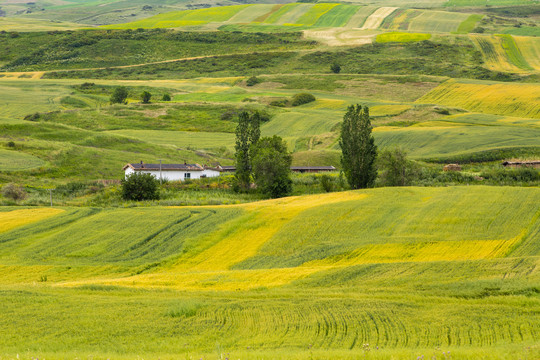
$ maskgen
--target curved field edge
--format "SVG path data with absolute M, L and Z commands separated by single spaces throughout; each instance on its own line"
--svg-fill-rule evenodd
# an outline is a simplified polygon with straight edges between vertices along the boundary
M 0 264 L 20 269 L 14 273 L 1 275 L 0 282 L 16 283 L 30 281 L 36 277 L 35 265 L 47 266 L 52 281 L 71 286 L 83 283 L 96 283 L 150 288 L 159 287 L 198 290 L 204 289 L 227 290 L 282 286 L 323 271 L 365 264 L 387 263 L 478 260 L 503 257 L 531 240 L 528 235 L 536 224 L 540 191 L 536 189 L 480 187 L 470 188 L 390 188 L 289 198 L 231 206 L 190 208 L 156 208 L 71 210 L 35 225 L 28 225 L 0 234 Z M 83 264 L 86 269 L 111 267 L 111 273 L 101 272 L 97 279 L 81 271 Z M 320 221 L 332 213 L 332 226 Z M 117 277 L 120 267 L 132 274 Z M 72 270 L 58 274 L 58 269 L 72 265 Z M 484 228 L 481 234 L 470 233 L 471 228 Z M 116 231 L 121 224 L 131 224 L 120 232 Z

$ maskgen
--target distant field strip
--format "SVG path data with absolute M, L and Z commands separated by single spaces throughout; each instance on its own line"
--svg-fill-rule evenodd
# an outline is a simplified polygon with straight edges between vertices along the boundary
M 281 5 L 275 5 L 270 15 L 264 19 L 264 23 L 273 24 L 277 24 L 277 22 L 281 17 L 282 16 L 299 5 L 300 4 L 294 3 L 289 3 L 291 4 Z
M 5 212 L 0 212 L 0 233 L 8 231 L 21 226 L 31 224 L 48 218 L 56 215 L 60 213 L 64 212 L 64 210 L 52 208 L 37 208 L 35 209 L 27 209 L 13 210 Z
M 428 103 L 459 107 L 472 111 L 481 112 L 492 114 L 505 115 L 540 119 L 540 84 L 524 84 L 494 83 L 488 84 L 469 82 L 461 82 L 454 80 L 449 80 L 416 101 L 419 103 Z
M 298 20 L 315 5 L 309 4 L 296 4 L 296 6 L 290 8 L 288 11 L 281 15 L 279 19 L 274 23 L 280 25 L 289 24 L 298 24 Z
M 352 5 L 345 5 L 341 4 L 334 7 L 330 10 L 324 14 L 316 21 L 315 26 L 328 27 L 341 27 L 345 26 L 358 11 L 360 8 L 360 6 Z
M 364 24 L 366 20 L 369 16 L 373 14 L 373 12 L 377 10 L 377 7 L 371 6 L 362 6 L 350 19 L 348 23 L 346 25 L 347 28 L 361 28 Z
M 302 25 L 310 26 L 316 24 L 319 18 L 333 9 L 339 6 L 338 4 L 315 4 L 296 21 L 297 24 Z M 345 18 L 345 21 L 349 19 Z
M 408 29 L 409 31 L 418 32 L 455 32 L 464 21 L 468 19 L 469 15 L 451 12 L 431 11 L 426 11 L 411 20 Z
M 251 5 L 233 5 L 235 6 L 220 7 L 216 7 L 194 10 L 187 10 L 160 14 L 152 17 L 129 23 L 123 24 L 118 24 L 102 26 L 106 28 L 122 29 L 143 28 L 155 28 L 164 27 L 169 28 L 205 24 L 211 22 L 225 22 L 242 10 L 250 6 Z
M 254 5 L 247 7 L 240 11 L 230 18 L 227 22 L 230 23 L 249 23 L 253 22 L 269 13 L 275 5 L 267 4 L 260 4 L 258 5 Z
M 365 22 L 361 28 L 361 29 L 365 30 L 366 29 L 378 29 L 386 17 L 393 13 L 394 11 L 398 9 L 399 8 L 393 7 L 381 7 L 371 14 L 365 21 Z

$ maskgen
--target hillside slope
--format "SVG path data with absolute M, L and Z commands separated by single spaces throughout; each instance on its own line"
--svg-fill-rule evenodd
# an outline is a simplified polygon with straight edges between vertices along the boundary
M 318 354 L 340 358 L 363 355 L 367 343 L 376 358 L 410 358 L 412 354 L 434 356 L 451 350 L 453 359 L 471 359 L 490 346 L 496 359 L 538 354 L 540 349 L 534 345 L 540 334 L 538 313 L 540 278 L 539 267 L 540 189 L 494 187 L 453 187 L 449 188 L 388 188 L 281 199 L 234 206 L 187 208 L 82 209 L 68 208 L 33 224 L 18 223 L 0 233 L 0 294 L 5 305 L 0 312 L 0 331 L 0 354 L 11 354 L 24 342 L 32 355 L 55 357 L 96 355 L 176 357 L 180 354 L 210 354 L 219 342 L 218 354 L 231 354 L 237 358 L 306 358 Z M 1 208 L 0 219 L 17 223 L 16 217 L 25 218 L 24 209 Z M 47 327 L 26 327 L 31 316 L 38 316 Z M 84 327 L 84 337 L 61 329 Z M 77 352 L 68 352 L 58 343 L 69 344 Z M 86 304 L 87 310 L 81 314 L 76 304 Z M 146 339 L 142 332 L 154 334 Z

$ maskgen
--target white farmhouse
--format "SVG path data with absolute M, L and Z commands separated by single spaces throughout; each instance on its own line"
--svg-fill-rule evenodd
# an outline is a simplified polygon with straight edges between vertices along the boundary
M 223 169 L 219 166 L 215 167 L 202 166 L 198 164 L 146 164 L 141 161 L 140 163 L 128 164 L 123 167 L 126 176 L 134 172 L 143 173 L 147 173 L 152 175 L 157 179 L 161 179 L 171 181 L 183 181 L 187 179 L 195 179 L 219 176 Z

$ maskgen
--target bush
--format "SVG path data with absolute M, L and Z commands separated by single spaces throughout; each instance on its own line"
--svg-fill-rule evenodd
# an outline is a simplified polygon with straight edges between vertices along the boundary
M 115 88 L 112 95 L 111 94 L 110 100 L 111 104 L 119 103 L 122 104 L 126 104 L 127 102 L 128 91 L 127 91 L 126 87 L 121 86 Z
M 8 147 L 11 148 L 15 148 L 16 145 L 13 141 L 9 141 L 7 144 Z
M 152 96 L 150 92 L 146 91 L 143 91 L 142 95 L 141 93 L 141 98 L 143 103 L 146 104 L 150 103 L 150 100 Z
M 281 99 L 279 100 L 275 100 L 269 103 L 271 104 L 268 105 L 272 106 L 279 107 L 286 107 L 288 104 L 288 100 L 286 99 Z
M 246 85 L 249 86 L 253 86 L 257 84 L 262 82 L 261 80 L 254 76 L 252 76 L 246 81 Z
M 410 185 L 413 180 L 417 178 L 420 172 L 416 164 L 408 160 L 406 152 L 400 148 L 392 150 L 387 150 L 380 153 L 378 160 L 378 167 L 381 172 L 380 177 L 380 183 L 384 186 L 405 186 Z
M 300 93 L 293 96 L 291 105 L 293 106 L 297 106 L 312 102 L 316 100 L 316 99 L 312 94 L 306 93 Z
M 341 69 L 341 66 L 337 63 L 333 63 L 330 67 L 330 69 L 332 72 L 336 74 L 340 73 Z
M 147 200 L 155 200 L 159 199 L 159 181 L 155 177 L 150 174 L 134 172 L 122 179 L 122 197 L 126 200 L 132 200 L 136 201 Z
M 334 188 L 334 185 L 333 180 L 331 176 L 324 174 L 326 175 L 322 175 L 320 179 L 320 183 L 322 188 L 325 192 L 332 192 Z
M 163 101 L 171 101 L 171 97 L 170 95 L 166 93 L 166 94 L 163 95 L 162 100 Z
M 26 115 L 24 118 L 24 120 L 31 121 L 37 121 L 39 120 L 41 116 L 40 113 L 36 112 L 37 113 Z
M 9 183 L 2 188 L 2 195 L 6 198 L 16 201 L 23 200 L 27 197 L 27 194 L 24 188 L 13 183 Z

